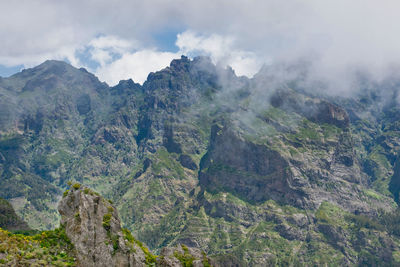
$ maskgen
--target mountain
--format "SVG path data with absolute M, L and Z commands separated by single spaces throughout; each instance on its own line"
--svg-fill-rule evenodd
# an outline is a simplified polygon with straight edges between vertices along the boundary
M 189 248 L 181 244 L 175 247 L 164 248 L 159 256 L 153 255 L 143 243 L 135 239 L 128 229 L 121 228 L 119 217 L 117 212 L 110 201 L 105 199 L 98 193 L 75 182 L 70 189 L 64 192 L 58 208 L 62 218 L 60 227 L 54 230 L 46 231 L 32 235 L 28 232 L 21 234 L 14 234 L 0 228 L 0 263 L 6 266 L 74 266 L 88 267 L 95 266 L 161 266 L 168 267 L 191 266 L 210 266 L 210 260 L 203 251 L 195 248 Z
M 306 83 L 307 69 L 302 66 L 266 66 L 253 78 L 237 77 L 232 69 L 215 66 L 208 58 L 199 57 L 192 60 L 184 57 L 172 61 L 169 67 L 149 75 L 143 86 L 126 79 L 112 88 L 83 69 L 77 69 L 63 62 L 50 61 L 0 80 L 0 195 L 11 203 L 19 216 L 35 229 L 52 229 L 60 223 L 57 206 L 68 181 L 83 183 L 111 200 L 121 216 L 122 224 L 154 252 L 181 244 L 206 251 L 215 266 L 320 265 L 395 265 L 400 263 L 400 213 L 397 209 L 400 189 L 400 168 L 398 154 L 400 133 L 398 96 L 400 79 L 395 76 L 379 83 L 360 77 L 351 96 L 346 97 L 323 93 L 323 83 Z
M 14 231 L 28 231 L 30 230 L 27 224 L 18 217 L 10 203 L 4 199 L 0 198 L 0 228 L 1 228 Z

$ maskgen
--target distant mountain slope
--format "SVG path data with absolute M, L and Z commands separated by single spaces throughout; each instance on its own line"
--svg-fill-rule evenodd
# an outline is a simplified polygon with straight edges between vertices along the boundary
M 23 230 L 29 230 L 29 228 L 27 224 L 17 216 L 13 208 L 10 203 L 4 199 L 0 198 L 0 228 L 2 228 L 10 231 Z
M 68 180 L 83 182 L 114 201 L 124 225 L 156 252 L 167 245 L 183 244 L 203 249 L 223 266 L 247 265 L 254 266 L 299 264 L 312 265 L 333 264 L 337 265 L 366 264 L 397 264 L 400 260 L 397 201 L 400 188 L 398 158 L 400 132 L 398 95 L 400 84 L 396 78 L 378 83 L 359 80 L 357 93 L 347 97 L 324 95 L 317 84 L 306 84 L 301 66 L 271 66 L 263 69 L 253 78 L 237 77 L 233 71 L 213 65 L 208 58 L 200 57 L 192 60 L 182 57 L 163 70 L 150 74 L 143 86 L 127 80 L 111 88 L 83 69 L 77 69 L 63 62 L 49 61 L 0 81 L 0 196 L 10 201 L 17 213 L 33 228 L 51 228 L 58 224 L 56 205 Z M 291 75 L 281 75 L 292 70 Z

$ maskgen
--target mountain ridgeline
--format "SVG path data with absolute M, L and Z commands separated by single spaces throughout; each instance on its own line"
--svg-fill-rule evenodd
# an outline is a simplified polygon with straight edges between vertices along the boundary
M 205 251 L 216 266 L 321 265 L 400 265 L 400 213 L 397 209 L 400 189 L 400 106 L 397 101 L 400 88 L 400 77 L 379 83 L 359 81 L 359 90 L 350 97 L 335 97 L 323 94 L 315 84 L 312 89 L 304 85 L 301 75 L 283 80 L 269 68 L 262 68 L 254 78 L 237 77 L 231 68 L 223 69 L 214 65 L 208 58 L 200 57 L 191 60 L 182 56 L 163 70 L 150 74 L 143 86 L 126 79 L 113 87 L 99 81 L 93 74 L 60 61 L 47 61 L 33 69 L 27 69 L 8 78 L 0 78 L 0 196 L 10 202 L 18 215 L 33 229 L 51 229 L 60 224 L 57 206 L 68 181 L 83 183 L 113 201 L 124 226 L 156 253 L 163 248 L 182 244 Z

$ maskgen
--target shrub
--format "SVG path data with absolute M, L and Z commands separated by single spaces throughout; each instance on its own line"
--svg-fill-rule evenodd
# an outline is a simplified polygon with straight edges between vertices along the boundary
M 68 195 L 69 191 L 70 190 L 66 190 L 65 192 L 64 190 L 63 197 L 66 197 Z
M 117 249 L 118 251 L 119 246 L 119 236 L 117 235 L 113 235 L 111 238 L 111 239 L 113 246 L 114 254 Z
M 73 185 L 74 190 L 75 189 L 76 190 L 80 189 L 81 185 L 82 184 L 76 183 Z
M 350 219 L 354 223 L 357 228 L 363 228 L 380 230 L 384 230 L 384 227 L 378 222 L 364 215 L 356 215 L 352 214 L 347 216 L 347 219 Z
M 104 228 L 108 231 L 110 231 L 111 227 L 111 220 L 112 214 L 110 213 L 108 213 L 103 216 L 103 220 L 102 224 Z
M 184 267 L 189 267 L 193 266 L 193 261 L 195 260 L 194 256 L 190 254 L 188 249 L 185 245 L 181 245 L 182 248 L 184 252 L 184 254 L 182 254 L 177 251 L 174 252 L 174 256 L 179 260 Z M 208 264 L 208 261 L 207 262 Z

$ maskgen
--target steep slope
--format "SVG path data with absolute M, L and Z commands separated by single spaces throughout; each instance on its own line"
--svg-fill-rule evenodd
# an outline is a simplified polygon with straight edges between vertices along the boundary
M 20 215 L 33 227 L 49 228 L 57 222 L 57 212 L 55 207 L 60 193 L 59 186 L 64 184 L 70 163 L 75 159 L 80 158 L 80 153 L 96 123 L 108 109 L 107 99 L 105 95 L 109 93 L 106 85 L 101 83 L 91 74 L 82 69 L 78 70 L 63 62 L 53 61 L 47 61 L 36 68 L 25 70 L 6 79 L 2 79 L 0 85 L 1 100 L 4 105 L 0 105 L 2 114 L 12 114 L 0 123 L 1 139 L 0 137 L 1 188 L 0 196 L 10 200 Z
M 29 228 L 27 224 L 17 216 L 13 208 L 9 202 L 4 199 L 0 199 L 0 228 L 2 228 L 11 231 L 21 230 L 24 231 L 29 230 Z
M 252 79 L 237 77 L 231 69 L 221 69 L 206 58 L 189 59 L 183 56 L 162 70 L 151 74 L 142 86 L 128 79 L 111 88 L 84 70 L 79 70 L 61 62 L 50 61 L 0 81 L 0 110 L 0 195 L 10 201 L 18 214 L 34 228 L 50 228 L 59 222 L 55 207 L 67 180 L 83 182 L 113 201 L 124 226 L 157 253 L 162 247 L 182 244 L 199 248 L 215 256 L 214 265 L 264 266 L 270 264 L 369 264 L 376 263 L 395 264 L 399 261 L 398 232 L 392 225 L 398 221 L 397 207 L 399 187 L 397 156 L 400 141 L 398 118 L 397 83 L 360 85 L 360 94 L 346 98 L 326 96 L 318 92 L 318 84 L 308 89 L 302 81 L 304 73 L 293 66 L 295 74 L 283 79 L 270 68 L 264 69 Z

